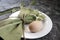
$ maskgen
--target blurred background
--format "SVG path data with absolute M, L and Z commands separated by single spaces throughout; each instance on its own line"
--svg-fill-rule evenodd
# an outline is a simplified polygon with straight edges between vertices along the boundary
M 53 23 L 53 27 L 50 33 L 47 35 L 41 38 L 35 39 L 26 39 L 29 40 L 59 40 L 60 38 L 60 0 L 34 0 L 36 1 L 36 5 L 32 5 L 31 8 L 35 9 L 39 9 L 37 10 L 41 11 L 46 14 L 51 18 Z M 9 16 L 10 15 L 15 12 L 19 10 L 20 10 L 20 6 L 21 0 L 0 0 L 0 20 L 2 20 L 8 18 Z M 25 6 L 28 6 L 29 4 L 32 0 L 23 0 L 25 4 Z M 0 39 L 2 40 L 4 38 Z M 23 38 L 21 39 L 23 40 Z

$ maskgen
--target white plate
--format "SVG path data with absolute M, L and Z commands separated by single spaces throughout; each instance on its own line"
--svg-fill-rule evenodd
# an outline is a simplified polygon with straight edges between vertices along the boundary
M 46 35 L 51 31 L 52 27 L 52 19 L 51 21 L 50 17 L 43 13 L 39 11 L 38 12 L 43 14 L 43 16 L 44 14 L 46 18 L 45 19 L 44 27 L 43 30 L 42 30 L 39 32 L 35 33 L 25 32 L 25 38 L 31 39 L 40 38 Z M 14 13 L 9 16 L 9 17 L 13 19 L 16 18 L 17 18 L 17 17 L 20 12 L 21 11 L 18 11 Z

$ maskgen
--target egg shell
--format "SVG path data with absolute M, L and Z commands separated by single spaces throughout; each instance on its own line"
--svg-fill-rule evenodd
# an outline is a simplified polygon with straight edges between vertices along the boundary
M 30 31 L 34 33 L 40 31 L 43 27 L 43 22 L 41 21 L 33 21 L 33 22 L 29 24 L 29 27 Z

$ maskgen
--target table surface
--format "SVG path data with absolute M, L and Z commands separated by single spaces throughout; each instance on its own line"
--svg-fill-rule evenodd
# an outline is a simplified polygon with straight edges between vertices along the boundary
M 47 35 L 41 38 L 33 39 L 26 39 L 29 40 L 59 40 L 60 38 L 60 12 L 56 10 L 52 7 L 55 7 L 50 5 L 43 3 L 45 2 L 40 1 L 38 4 L 38 5 L 32 7 L 35 8 L 43 12 L 49 16 L 51 18 L 53 23 L 53 27 L 50 33 Z M 12 13 L 7 13 L 9 14 L 5 14 L 0 16 L 0 20 L 8 18 L 8 16 Z M 23 38 L 21 39 L 23 40 Z M 1 4 L 0 3 L 0 5 L 1 5 Z

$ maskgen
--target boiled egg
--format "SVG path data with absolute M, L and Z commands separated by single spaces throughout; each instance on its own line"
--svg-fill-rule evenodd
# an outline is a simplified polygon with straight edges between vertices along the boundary
M 41 31 L 41 30 L 43 27 L 43 22 L 41 21 L 33 21 L 33 22 L 29 24 L 29 30 L 34 33 L 37 32 Z

